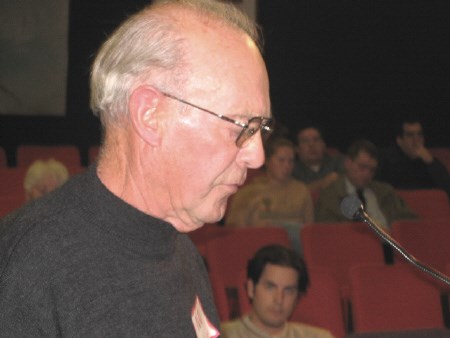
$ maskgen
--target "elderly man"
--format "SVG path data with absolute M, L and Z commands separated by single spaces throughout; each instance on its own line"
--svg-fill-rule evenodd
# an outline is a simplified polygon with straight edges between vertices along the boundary
M 2 220 L 2 232 L 0 290 L 0 324 L 2 336 L 53 337 L 71 336 L 84 337 L 218 337 L 219 323 L 202 259 L 185 233 L 199 228 L 206 222 L 215 222 L 223 217 L 227 199 L 245 180 L 247 168 L 257 168 L 264 163 L 264 155 L 261 136 L 270 133 L 270 106 L 268 76 L 257 43 L 256 29 L 246 17 L 232 6 L 218 2 L 186 0 L 157 3 L 129 18 L 103 45 L 94 62 L 91 79 L 91 108 L 99 114 L 104 130 L 104 141 L 97 165 L 70 181 L 63 187 Z
M 304 262 L 294 251 L 279 245 L 271 245 L 262 248 L 256 252 L 253 258 L 248 262 L 247 271 L 247 292 L 252 304 L 252 308 L 249 314 L 239 319 L 223 324 L 223 338 L 268 338 L 272 337 L 287 338 L 332 338 L 331 333 L 326 330 L 301 323 L 289 322 L 288 321 L 300 297 L 306 290 L 308 282 L 308 275 Z

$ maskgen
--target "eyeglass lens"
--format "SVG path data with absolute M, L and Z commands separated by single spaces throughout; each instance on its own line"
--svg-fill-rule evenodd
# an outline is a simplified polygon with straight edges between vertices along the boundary
M 243 129 L 236 142 L 239 147 L 240 147 L 248 140 L 260 130 L 263 141 L 265 141 L 268 137 L 272 131 L 271 126 L 271 120 L 265 119 L 261 117 L 255 117 L 250 119 L 248 123 L 248 128 Z

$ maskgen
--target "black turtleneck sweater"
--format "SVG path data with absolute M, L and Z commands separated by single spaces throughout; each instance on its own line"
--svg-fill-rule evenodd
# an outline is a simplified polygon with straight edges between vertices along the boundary
M 171 224 L 144 214 L 111 193 L 101 182 L 97 176 L 95 167 L 91 167 L 87 172 L 75 177 L 58 190 L 26 206 L 1 220 L 0 239 L 0 337 L 196 337 L 192 319 L 192 311 L 197 296 L 209 321 L 218 329 L 219 323 L 203 261 L 187 235 L 178 232 Z

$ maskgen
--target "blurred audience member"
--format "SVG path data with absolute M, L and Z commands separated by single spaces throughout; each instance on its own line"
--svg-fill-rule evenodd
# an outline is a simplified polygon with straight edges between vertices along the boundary
M 391 223 L 398 219 L 408 219 L 416 217 L 406 205 L 402 199 L 396 195 L 394 190 L 390 185 L 374 180 L 374 176 L 378 165 L 378 152 L 376 147 L 370 142 L 366 140 L 360 140 L 353 143 L 349 148 L 344 163 L 345 169 L 345 173 L 328 187 L 321 191 L 316 208 L 316 221 L 321 222 L 330 222 L 349 221 L 346 217 L 342 215 L 340 208 L 340 203 L 347 195 L 354 194 L 358 196 L 368 214 L 382 226 L 389 228 Z
M 424 135 L 422 125 L 417 119 L 408 119 L 403 122 L 397 132 L 396 140 L 396 144 L 391 146 L 382 153 L 379 174 L 379 179 L 388 182 L 396 188 L 403 189 L 422 189 L 437 188 L 445 190 L 450 197 L 450 177 L 446 168 L 440 161 L 433 157 L 429 150 L 425 146 Z
M 314 126 L 308 126 L 299 130 L 297 134 L 298 148 L 297 147 L 298 160 L 295 165 L 293 173 L 294 177 L 306 183 L 311 191 L 320 190 L 324 188 L 336 180 L 340 173 L 344 172 L 343 163 L 343 157 L 339 155 L 331 156 L 327 154 L 327 147 L 320 130 Z
M 54 159 L 47 160 L 35 160 L 29 167 L 25 175 L 24 182 L 25 196 L 27 201 L 40 197 L 57 188 L 67 181 L 69 177 L 69 173 L 64 164 Z
M 300 323 L 288 322 L 297 302 L 308 286 L 308 275 L 304 262 L 295 252 L 280 245 L 272 245 L 261 248 L 248 263 L 247 270 L 247 280 L 246 284 L 248 296 L 252 304 L 252 308 L 249 314 L 239 319 L 222 325 L 222 338 L 242 338 L 275 337 L 285 338 L 296 337 L 323 338 L 329 338 L 333 337 L 327 330 Z
M 313 207 L 310 193 L 305 185 L 292 177 L 292 172 L 294 163 L 295 151 L 293 143 L 285 138 L 278 138 L 269 143 L 266 148 L 266 155 L 265 168 L 266 174 L 256 178 L 250 183 L 239 190 L 231 201 L 230 210 L 226 219 L 226 224 L 244 227 L 260 226 L 284 223 L 304 223 L 313 221 Z
M 292 142 L 284 138 L 272 139 L 266 146 L 265 174 L 254 179 L 248 184 L 240 189 L 232 199 L 226 221 L 226 226 L 247 227 L 253 227 L 277 225 L 283 226 L 288 232 L 294 247 L 300 251 L 299 230 L 303 224 L 313 222 L 314 210 L 311 195 L 305 184 L 293 178 L 292 174 L 295 158 L 295 147 Z

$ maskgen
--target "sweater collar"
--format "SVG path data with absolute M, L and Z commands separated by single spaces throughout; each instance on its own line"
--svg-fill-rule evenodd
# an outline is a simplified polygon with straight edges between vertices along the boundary
M 97 174 L 95 165 L 91 165 L 88 170 L 75 181 L 77 188 L 81 190 L 78 195 L 84 197 L 83 205 L 93 223 L 104 231 L 119 239 L 120 243 L 128 247 L 133 251 L 137 251 L 154 256 L 165 256 L 170 254 L 174 249 L 176 237 L 180 234 L 171 224 L 167 222 L 144 213 L 124 201 L 115 195 L 102 183 Z

